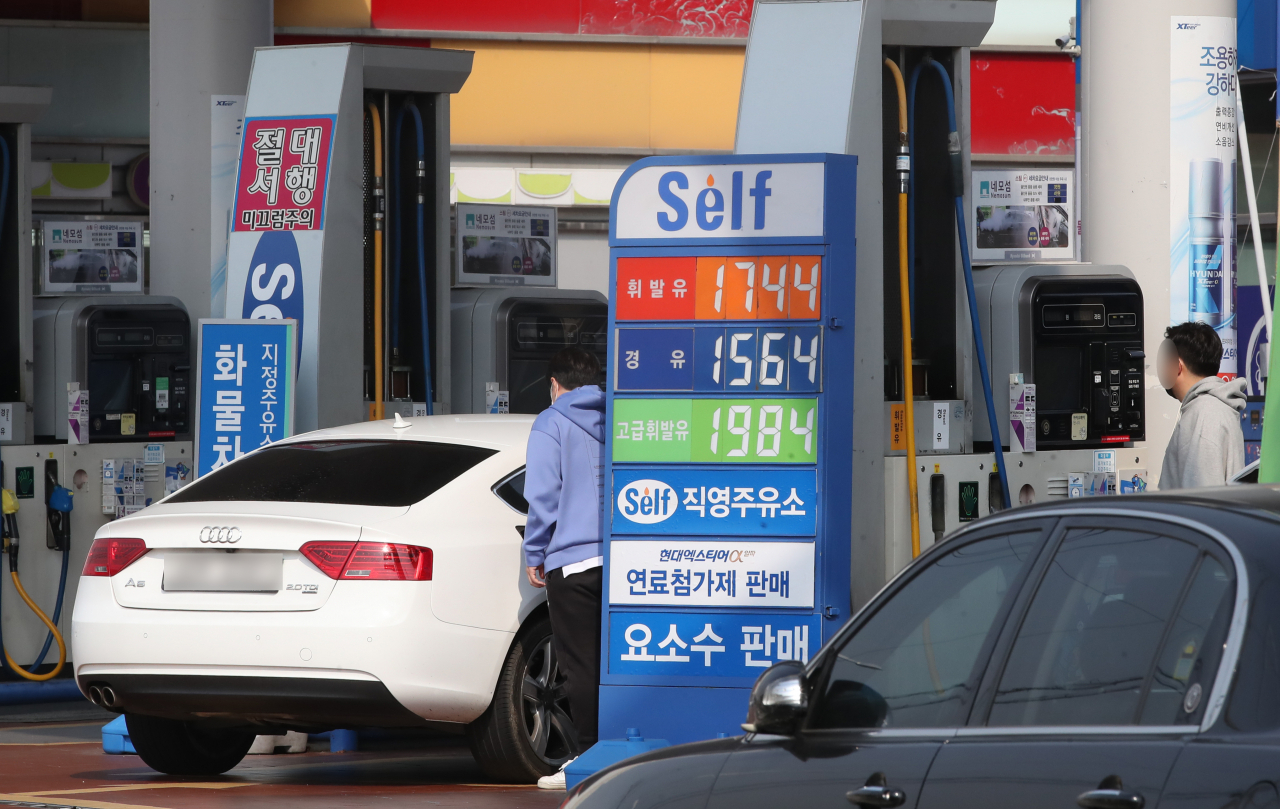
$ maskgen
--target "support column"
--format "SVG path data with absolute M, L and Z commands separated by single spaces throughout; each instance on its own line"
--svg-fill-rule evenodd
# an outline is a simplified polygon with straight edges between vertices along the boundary
M 1085 262 L 1126 265 L 1135 275 L 1144 295 L 1148 472 L 1153 480 L 1160 473 L 1165 449 L 1178 417 L 1179 403 L 1165 393 L 1156 377 L 1155 356 L 1171 318 L 1170 183 L 1170 107 L 1171 17 L 1192 15 L 1236 17 L 1236 0 L 1083 0 L 1081 22 L 1083 123 L 1082 227 Z
M 272 45 L 273 7 L 271 0 L 218 0 L 214 2 L 191 2 L 187 0 L 150 0 L 150 127 L 151 161 L 150 293 L 175 296 L 187 306 L 194 331 L 197 319 L 210 317 L 210 241 L 226 234 L 210 232 L 211 186 L 211 95 L 245 95 L 255 47 Z

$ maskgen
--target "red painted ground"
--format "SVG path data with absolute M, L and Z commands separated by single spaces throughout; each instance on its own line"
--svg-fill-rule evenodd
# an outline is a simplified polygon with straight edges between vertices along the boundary
M 302 804 L 310 809 L 386 807 L 391 800 L 399 807 L 557 807 L 565 793 L 541 791 L 534 787 L 489 784 L 460 740 L 448 739 L 380 743 L 385 748 L 347 754 L 320 752 L 290 755 L 252 756 L 221 778 L 183 779 L 161 775 L 147 768 L 137 756 L 107 756 L 95 738 L 101 722 L 0 726 L 0 800 L 101 809 L 294 809 Z

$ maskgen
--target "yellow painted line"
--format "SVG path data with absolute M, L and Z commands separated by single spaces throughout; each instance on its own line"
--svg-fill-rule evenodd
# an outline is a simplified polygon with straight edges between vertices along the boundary
M 89 800 L 76 799 L 74 805 L 80 809 L 162 809 L 161 807 L 142 805 L 137 805 Z M 15 794 L 0 794 L 0 800 L 23 802 L 31 802 L 31 795 Z
M 162 789 L 212 789 L 219 790 L 256 785 L 248 782 L 161 782 L 153 783 L 127 785 L 107 786 L 88 788 L 27 792 L 18 794 L 24 797 L 83 794 L 110 792 Z

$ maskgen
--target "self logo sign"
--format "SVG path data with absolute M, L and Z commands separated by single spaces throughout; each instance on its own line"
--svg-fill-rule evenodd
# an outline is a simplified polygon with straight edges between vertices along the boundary
M 822 235 L 825 179 L 822 163 L 780 163 L 774 164 L 663 166 L 645 166 L 627 178 L 616 196 L 616 216 L 612 218 L 617 239 L 669 239 L 674 238 L 723 241 L 738 238 L 790 238 Z

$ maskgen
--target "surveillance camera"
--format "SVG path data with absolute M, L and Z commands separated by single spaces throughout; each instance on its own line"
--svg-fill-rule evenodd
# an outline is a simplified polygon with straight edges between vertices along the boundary
M 1072 37 L 1070 33 L 1061 36 L 1055 39 L 1055 44 L 1061 49 L 1066 49 L 1070 44 Z

